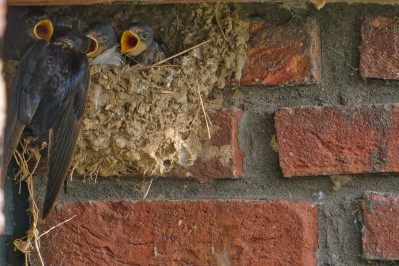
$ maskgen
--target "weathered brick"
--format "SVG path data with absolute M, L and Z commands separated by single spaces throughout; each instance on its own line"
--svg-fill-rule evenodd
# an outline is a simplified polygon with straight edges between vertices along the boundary
M 340 106 L 328 107 L 310 107 L 286 108 L 276 111 L 275 122 L 279 147 L 279 160 L 284 176 L 298 176 L 365 173 L 378 172 L 399 172 L 399 107 L 394 105 L 366 105 L 349 107 Z
M 397 33 L 399 30 L 399 21 L 395 19 L 383 17 L 376 17 L 374 18 L 369 16 L 365 18 L 362 27 L 362 49 L 360 61 L 360 71 L 362 76 L 368 78 L 399 79 L 399 61 L 397 49 Z
M 184 177 L 189 176 L 199 178 L 220 178 L 241 177 L 243 173 L 243 163 L 244 153 L 240 150 L 238 142 L 238 124 L 241 118 L 242 110 L 238 109 L 224 109 L 220 110 L 208 110 L 207 113 L 212 123 L 211 127 L 215 130 L 210 140 L 205 133 L 202 142 L 202 153 L 194 163 L 192 166 L 185 169 L 175 169 L 168 173 L 167 176 Z M 204 121 L 204 128 L 206 126 Z
M 362 203 L 363 215 L 363 219 L 362 221 L 363 227 L 362 231 L 363 235 L 363 254 L 367 259 L 384 260 L 399 260 L 399 195 L 394 195 L 388 196 L 375 193 L 366 193 Z
M 243 70 L 240 84 L 246 85 L 294 84 L 313 83 L 320 80 L 321 76 L 321 63 L 319 27 L 314 20 L 304 22 L 288 22 L 282 25 L 272 25 L 263 21 L 251 21 L 249 30 L 250 36 L 248 44 L 247 61 Z
M 135 202 L 123 201 L 117 202 L 63 203 L 56 206 L 40 229 L 44 231 L 54 225 L 76 215 L 74 219 L 55 229 L 41 238 L 41 250 L 46 265 L 159 265 L 215 265 L 226 257 L 232 265 L 316 265 L 315 251 L 318 247 L 318 228 L 317 211 L 313 203 L 282 200 L 272 201 L 245 201 L 241 200 L 211 201 L 202 200 L 200 201 L 145 201 Z

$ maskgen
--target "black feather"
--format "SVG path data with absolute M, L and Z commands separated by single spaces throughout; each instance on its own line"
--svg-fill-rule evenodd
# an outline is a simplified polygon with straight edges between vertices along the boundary
M 88 41 L 86 37 L 69 29 L 61 28 L 55 35 L 50 44 L 46 41 L 41 40 L 34 43 L 24 56 L 19 65 L 13 81 L 12 90 L 9 99 L 9 106 L 5 137 L 6 155 L 4 162 L 7 166 L 23 130 L 26 126 L 33 135 L 41 137 L 49 133 L 49 170 L 47 188 L 44 203 L 43 219 L 45 218 L 55 201 L 69 168 L 79 130 L 80 121 L 85 107 L 90 77 L 87 58 L 85 52 L 88 46 Z

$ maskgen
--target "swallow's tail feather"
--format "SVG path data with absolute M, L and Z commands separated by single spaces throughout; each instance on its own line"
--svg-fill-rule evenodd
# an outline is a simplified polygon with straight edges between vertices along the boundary
M 49 147 L 49 155 L 48 166 L 49 168 L 47 186 L 43 207 L 43 218 L 47 218 L 46 217 L 54 204 L 66 177 L 72 158 L 80 127 L 80 123 L 76 118 L 74 107 L 72 101 L 64 112 L 60 121 L 50 130 Z

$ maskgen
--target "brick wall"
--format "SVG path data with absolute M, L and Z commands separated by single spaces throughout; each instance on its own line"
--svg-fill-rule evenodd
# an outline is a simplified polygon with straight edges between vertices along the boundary
M 69 193 L 60 196 L 59 203 L 40 229 L 44 230 L 75 215 L 74 219 L 54 230 L 42 238 L 41 248 L 47 265 L 84 265 L 304 265 L 383 265 L 399 259 L 399 183 L 396 173 L 399 169 L 399 110 L 397 104 L 399 100 L 399 65 L 397 41 L 399 6 L 328 4 L 318 12 L 311 4 L 294 5 L 266 3 L 244 5 L 252 19 L 249 29 L 248 60 L 242 72 L 240 85 L 232 84 L 223 90 L 223 110 L 210 113 L 219 129 L 208 144 L 215 149 L 232 151 L 231 159 L 225 162 L 217 155 L 210 158 L 199 158 L 191 168 L 154 179 L 146 199 L 141 200 L 149 184 L 149 179 L 133 178 L 101 178 L 94 180 L 78 178 L 69 183 Z M 40 178 L 36 180 L 39 195 L 43 193 L 45 180 Z M 188 176 L 202 177 L 200 179 L 180 178 Z

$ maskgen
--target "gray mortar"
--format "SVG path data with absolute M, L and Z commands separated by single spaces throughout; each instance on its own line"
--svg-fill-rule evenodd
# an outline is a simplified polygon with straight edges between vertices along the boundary
M 283 177 L 278 162 L 278 155 L 270 146 L 269 141 L 275 133 L 274 122 L 274 114 L 277 108 L 293 106 L 379 104 L 399 102 L 399 82 L 371 79 L 364 80 L 356 69 L 359 65 L 359 47 L 361 43 L 360 31 L 362 20 L 366 14 L 386 16 L 399 16 L 399 7 L 387 5 L 335 4 L 327 4 L 320 12 L 310 5 L 299 5 L 306 8 L 279 8 L 278 4 L 246 4 L 253 16 L 262 16 L 275 23 L 282 23 L 294 15 L 298 19 L 303 19 L 308 16 L 316 18 L 321 28 L 322 52 L 322 83 L 314 85 L 253 87 L 242 85 L 239 89 L 244 95 L 244 111 L 239 127 L 240 148 L 245 152 L 244 178 L 236 180 L 217 180 L 203 183 L 190 179 L 155 178 L 146 200 L 249 199 L 288 199 L 312 201 L 317 205 L 319 222 L 319 248 L 316 254 L 319 265 L 393 265 L 395 262 L 368 262 L 362 258 L 361 243 L 360 204 L 364 191 L 375 191 L 399 194 L 399 174 L 378 174 L 356 175 L 338 191 L 334 191 L 332 182 L 328 176 L 288 179 Z M 68 184 L 68 194 L 61 193 L 57 201 L 122 200 L 141 200 L 150 179 L 134 178 L 108 178 L 88 179 L 76 178 Z M 226 108 L 232 106 L 234 102 L 231 89 L 225 87 L 224 92 Z M 36 195 L 44 196 L 45 178 L 37 178 L 34 186 L 38 188 Z M 334 50 L 338 51 L 346 57 L 339 56 Z

